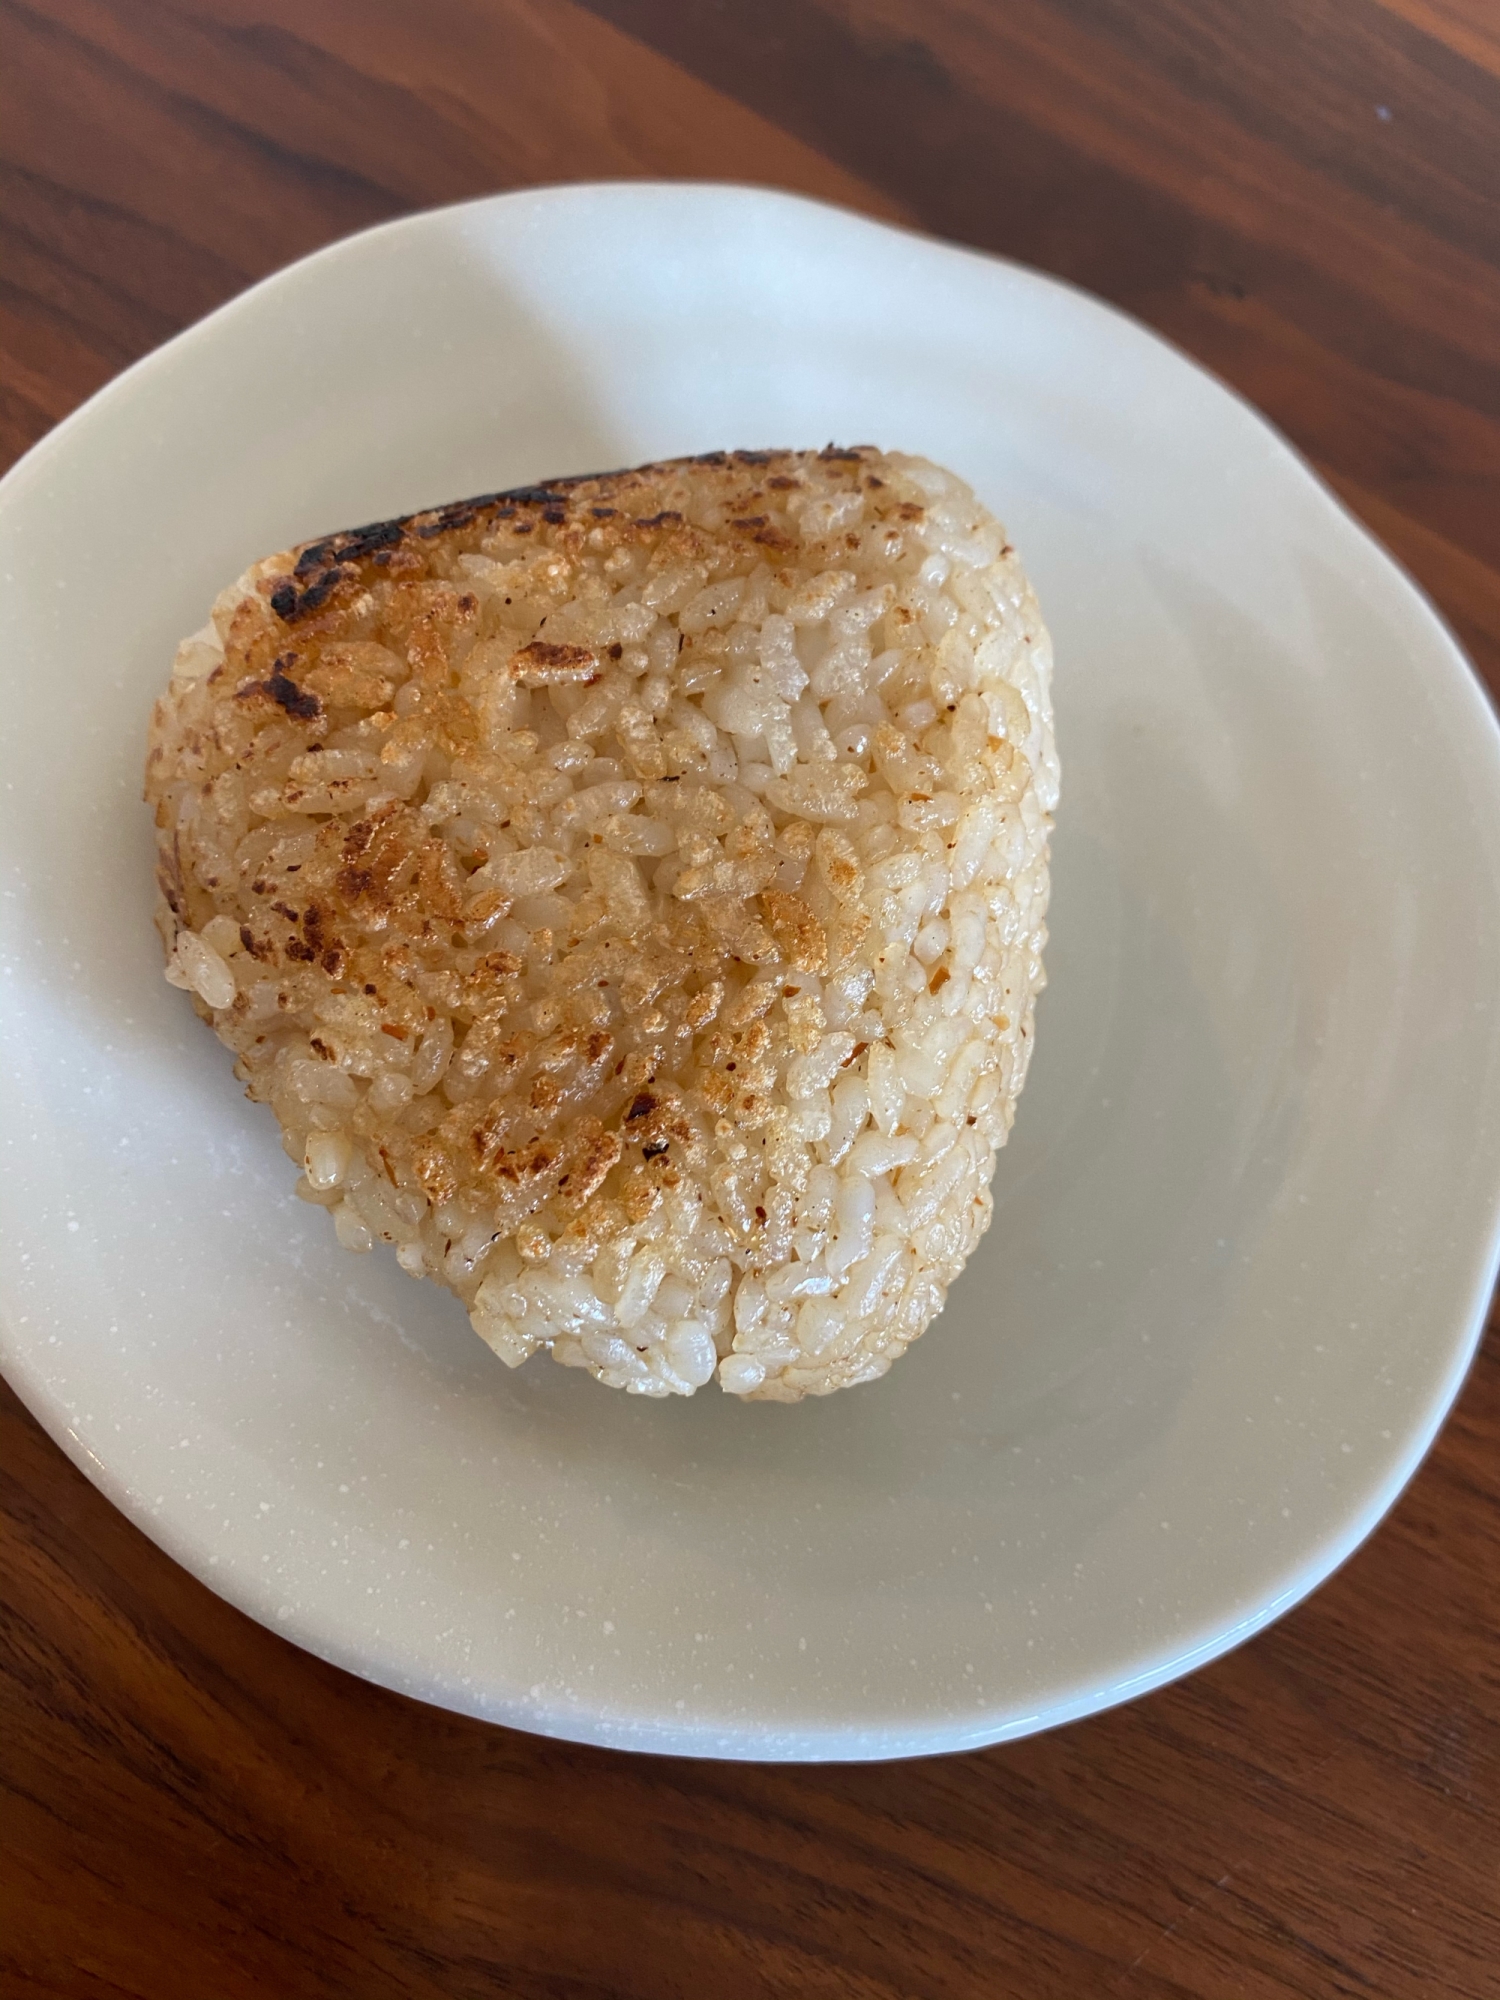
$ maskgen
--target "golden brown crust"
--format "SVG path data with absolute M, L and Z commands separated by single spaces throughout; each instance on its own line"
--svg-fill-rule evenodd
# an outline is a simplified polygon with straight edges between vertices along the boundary
M 681 509 L 666 504 L 689 471 L 699 489 L 708 474 L 722 487 L 723 528 L 771 553 L 789 553 L 797 544 L 770 520 L 770 512 L 798 482 L 807 454 L 782 451 L 717 452 L 610 473 L 566 477 L 469 499 L 317 538 L 288 552 L 283 569 L 264 578 L 264 595 L 281 626 L 327 631 L 376 578 L 425 578 L 430 572 L 435 542 L 463 551 L 477 549 L 487 536 L 506 529 L 519 540 L 540 527 L 563 532 L 555 538 L 566 547 L 572 536 L 586 536 L 595 550 L 670 539 L 686 554 L 694 553 L 699 542 Z M 873 447 L 830 447 L 814 456 L 827 466 L 852 466 L 875 453 Z M 902 519 L 920 520 L 921 509 L 907 502 Z

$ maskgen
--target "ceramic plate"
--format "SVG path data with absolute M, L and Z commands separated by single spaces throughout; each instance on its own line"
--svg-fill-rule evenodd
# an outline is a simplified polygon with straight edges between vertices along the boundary
M 791 198 L 725 187 L 632 185 L 527 192 L 412 218 L 341 243 L 262 284 L 133 369 L 47 438 L 0 486 L 5 758 L 0 804 L 0 1313 L 6 1374 L 64 1450 L 161 1546 L 236 1605 L 311 1650 L 388 1686 L 531 1730 L 631 1748 L 744 1758 L 868 1758 L 971 1747 L 1062 1722 L 1168 1680 L 1251 1634 L 1326 1576 L 1377 1522 L 1425 1452 L 1470 1360 L 1494 1271 L 1500 1166 L 1500 741 L 1478 684 L 1427 603 L 1261 419 L 1160 340 L 1090 299 L 1032 273 Z M 512 1375 L 477 1341 L 453 1298 L 336 1246 L 325 1217 L 296 1203 L 272 1117 L 242 1098 L 224 1053 L 162 977 L 139 777 L 147 712 L 180 637 L 249 560 L 305 536 L 482 490 L 723 446 L 818 446 L 830 439 L 909 449 L 954 466 L 1010 525 L 1054 630 L 1064 798 L 1055 848 L 1054 930 L 1035 1066 L 995 1183 L 995 1223 L 937 1325 L 882 1383 L 796 1407 L 628 1399 L 541 1359 Z

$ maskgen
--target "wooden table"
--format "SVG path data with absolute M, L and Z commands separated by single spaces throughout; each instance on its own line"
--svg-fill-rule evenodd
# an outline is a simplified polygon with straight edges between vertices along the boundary
M 1500 1357 L 1491 1343 L 1426 1469 L 1368 1548 L 1276 1629 L 1182 1685 L 1059 1734 L 960 1758 L 868 1768 L 735 1767 L 630 1758 L 515 1736 L 375 1690 L 293 1649 L 211 1596 L 112 1511 L 7 1395 L 3 1404 L 0 1989 L 72 2000 L 525 1995 L 539 2000 L 1111 1996 L 1500 1996 Z M 128 362 L 270 269 L 357 227 L 421 206 L 540 180 L 705 175 L 790 186 L 1030 261 L 1121 303 L 1209 365 L 1265 410 L 1423 582 L 1496 686 L 1500 651 L 1500 13 L 1492 0 L 429 0 L 4 0 L 1 449 L 12 458 Z

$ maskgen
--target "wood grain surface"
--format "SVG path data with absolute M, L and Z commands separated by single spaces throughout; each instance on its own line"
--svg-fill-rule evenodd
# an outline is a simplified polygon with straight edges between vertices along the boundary
M 876 1767 L 787 1769 L 653 1761 L 547 1743 L 440 1713 L 365 1685 L 296 1651 L 212 1597 L 116 1514 L 4 1393 L 0 1430 L 0 1993 L 85 2000 L 514 1995 L 563 2000 L 1016 1996 L 1021 2000 L 1500 1996 L 1500 1360 L 1491 1341 L 1431 1459 L 1384 1528 L 1331 1583 L 1269 1633 L 1178 1687 L 1051 1736 L 964 1757 Z M 261 274 L 349 230 L 427 204 L 549 179 L 693 175 L 782 184 L 1030 261 L 1123 304 L 1259 403 L 1427 587 L 1494 688 L 1500 682 L 1500 15 L 1493 0 L 434 0 L 0 0 L 0 447 L 7 462 L 127 363 Z

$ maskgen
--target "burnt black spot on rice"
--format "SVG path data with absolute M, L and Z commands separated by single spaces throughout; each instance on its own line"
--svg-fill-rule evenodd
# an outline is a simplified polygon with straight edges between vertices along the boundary
M 290 716 L 299 720 L 314 720 L 322 714 L 322 704 L 317 696 L 300 688 L 284 670 L 282 662 L 278 661 L 275 668 L 264 684 L 265 692 Z

